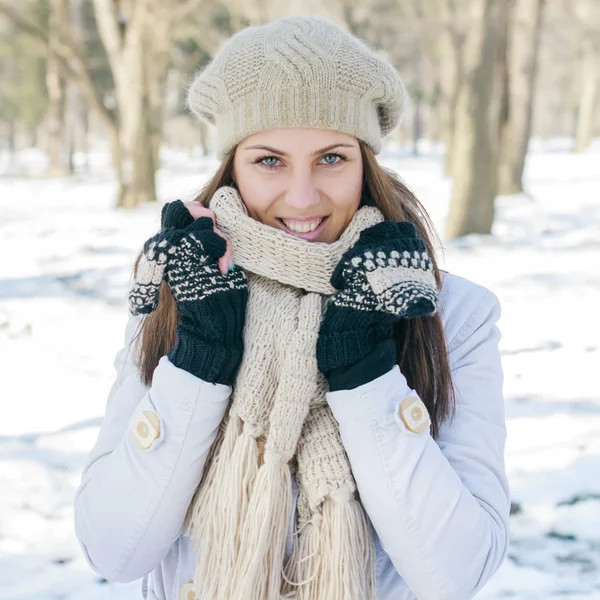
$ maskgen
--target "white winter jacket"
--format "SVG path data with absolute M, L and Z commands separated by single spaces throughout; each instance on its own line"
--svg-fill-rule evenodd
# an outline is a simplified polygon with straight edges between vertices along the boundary
M 372 522 L 377 554 L 377 600 L 465 600 L 474 596 L 499 567 L 507 553 L 509 537 L 509 493 L 504 465 L 505 423 L 502 390 L 503 377 L 498 346 L 500 334 L 496 324 L 501 312 L 497 298 L 484 288 L 459 277 L 445 274 L 440 303 L 457 403 L 455 418 L 444 424 L 436 442 L 427 431 L 419 435 L 406 429 L 396 409 L 405 396 L 419 392 L 410 389 L 398 366 L 376 380 L 353 390 L 328 393 L 327 400 L 340 427 L 340 432 L 364 506 Z M 85 556 L 92 568 L 107 580 L 125 583 L 142 577 L 140 597 L 152 600 L 187 600 L 196 560 L 188 537 L 182 535 L 185 513 L 204 469 L 205 459 L 227 407 L 230 387 L 207 383 L 172 365 L 165 356 L 159 362 L 149 389 L 141 383 L 128 346 L 140 317 L 129 320 L 125 336 L 125 346 L 114 359 L 117 375 L 108 397 L 106 413 L 97 441 L 84 468 L 82 480 L 75 499 L 75 530 Z M 142 431 L 146 444 L 135 444 L 131 429 Z M 294 522 L 290 521 L 287 551 L 289 556 Z

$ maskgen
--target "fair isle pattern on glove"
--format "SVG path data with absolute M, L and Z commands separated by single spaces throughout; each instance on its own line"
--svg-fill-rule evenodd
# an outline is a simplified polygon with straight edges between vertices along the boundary
M 332 285 L 340 291 L 333 295 L 332 301 L 335 305 L 362 311 L 386 313 L 401 318 L 411 318 L 434 314 L 438 304 L 438 292 L 432 263 L 424 243 L 417 235 L 414 225 L 408 222 L 399 223 L 386 221 L 364 231 L 357 245 L 345 255 L 332 276 Z
M 172 364 L 207 382 L 229 385 L 233 383 L 243 355 L 243 332 L 248 295 L 247 277 L 243 269 L 232 270 L 222 275 L 217 262 L 226 252 L 227 244 L 225 239 L 215 231 L 213 219 L 208 217 L 194 219 L 180 200 L 165 206 L 162 212 L 162 230 L 146 242 L 134 285 L 128 298 L 132 314 L 150 313 L 157 307 L 161 281 L 166 280 L 176 305 L 178 316 L 175 344 L 166 354 Z
M 134 283 L 129 295 L 129 308 L 132 315 L 149 314 L 157 308 L 160 287 L 165 275 L 165 269 L 167 264 L 169 243 L 164 237 L 162 230 L 169 228 L 182 229 L 192 224 L 194 219 L 181 200 L 164 204 L 161 210 L 161 232 L 153 237 L 145 243 L 136 271 Z
M 147 314 L 156 310 L 161 282 L 166 278 L 177 303 L 195 302 L 214 294 L 246 288 L 246 275 L 241 269 L 222 275 L 215 260 L 225 253 L 226 245 L 225 240 L 213 231 L 213 220 L 207 217 L 194 220 L 185 229 L 165 228 L 146 242 L 129 297 L 129 307 L 132 314 Z
M 157 308 L 160 287 L 163 280 L 168 258 L 168 252 L 173 252 L 174 248 L 168 244 L 166 240 L 161 238 L 161 234 L 158 234 L 146 242 L 136 271 L 134 282 L 129 294 L 129 309 L 132 315 L 147 314 L 151 313 Z
M 192 232 L 182 238 L 180 242 L 172 251 L 173 258 L 169 260 L 166 276 L 174 298 L 177 303 L 191 303 L 201 301 L 210 296 L 234 290 L 245 290 L 247 286 L 246 273 L 240 268 L 222 275 L 217 264 L 214 260 L 225 254 L 217 248 L 224 239 L 214 233 L 212 220 L 207 218 L 211 230 L 203 229 L 204 235 L 198 236 Z
M 433 266 L 423 241 L 418 237 L 414 224 L 385 221 L 363 231 L 354 247 L 345 253 L 333 273 L 330 284 L 338 291 L 332 295 L 321 326 L 317 346 L 317 359 L 320 370 L 325 374 L 331 391 L 355 388 L 389 371 L 396 362 L 396 344 L 393 338 L 393 327 L 399 320 L 420 317 L 435 313 L 439 301 Z

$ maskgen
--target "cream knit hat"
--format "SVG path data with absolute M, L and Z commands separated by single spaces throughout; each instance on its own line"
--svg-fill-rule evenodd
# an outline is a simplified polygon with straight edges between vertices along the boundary
M 408 97 L 399 75 L 392 65 L 377 55 L 362 42 L 331 22 L 320 18 L 303 16 L 281 18 L 266 25 L 246 28 L 229 39 L 205 69 L 195 76 L 189 88 L 187 102 L 192 112 L 217 127 L 217 153 L 222 158 L 246 137 L 258 132 L 281 127 L 307 127 L 341 131 L 364 141 L 377 153 L 381 150 L 381 140 L 399 124 Z

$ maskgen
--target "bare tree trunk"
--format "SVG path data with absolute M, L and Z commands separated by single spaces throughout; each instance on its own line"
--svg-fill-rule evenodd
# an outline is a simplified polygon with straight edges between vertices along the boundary
M 61 36 L 48 36 L 34 24 L 21 16 L 19 12 L 3 0 L 0 0 L 0 13 L 8 18 L 12 24 L 26 35 L 45 51 L 50 59 L 55 60 L 63 77 L 77 84 L 89 105 L 96 113 L 107 128 L 115 156 L 120 156 L 119 143 L 119 133 L 114 112 L 105 105 L 101 96 L 93 81 L 92 76 L 80 47 L 76 42 L 69 19 L 65 18 L 60 21 L 61 29 Z M 60 3 L 61 15 L 67 15 L 68 0 L 53 0 L 53 2 Z M 39 132 L 36 127 L 31 133 L 33 138 L 32 146 L 36 146 Z
M 16 144 L 16 122 L 14 118 L 10 118 L 5 120 L 6 124 L 7 148 L 8 154 L 8 166 L 13 167 L 16 163 L 16 153 L 17 149 Z
M 470 16 L 464 50 L 464 75 L 459 87 L 454 136 L 454 182 L 446 234 L 449 239 L 472 233 L 490 234 L 493 222 L 495 200 L 497 184 L 496 161 L 498 142 L 499 104 L 493 91 L 499 83 L 498 54 L 504 33 L 502 9 L 505 0 L 472 0 Z
M 49 161 L 48 172 L 49 176 L 65 176 L 72 172 L 69 165 L 67 149 L 65 114 L 66 104 L 66 83 L 61 73 L 57 57 L 49 57 L 47 62 L 46 75 L 46 83 L 49 105 L 46 117 Z M 64 0 L 52 0 L 50 8 L 49 36 L 52 44 L 60 41 L 64 19 L 68 17 Z
M 81 90 L 72 82 L 70 82 L 67 89 L 67 106 L 68 108 L 66 118 L 68 124 L 70 148 L 69 156 L 73 172 L 74 170 L 75 154 L 80 150 L 83 160 L 82 165 L 86 171 L 88 167 L 87 142 L 86 138 L 87 132 L 87 118 L 88 109 L 85 97 Z M 71 22 L 73 39 L 80 45 L 84 42 L 86 36 L 84 16 L 83 12 L 85 0 L 69 0 L 70 22 Z
M 589 145 L 593 136 L 596 111 L 596 99 L 598 95 L 599 78 L 598 67 L 600 60 L 600 54 L 594 46 L 594 40 L 590 32 L 586 32 L 581 40 L 580 62 L 579 97 L 574 152 L 584 152 Z
M 507 65 L 504 116 L 501 125 L 501 143 L 498 170 L 498 194 L 514 194 L 523 192 L 523 174 L 527 149 L 531 128 L 534 91 L 537 69 L 537 60 L 541 26 L 541 21 L 545 0 L 515 0 L 511 6 L 507 50 Z
M 172 32 L 170 23 L 160 19 L 153 19 L 148 30 L 152 32 L 152 37 L 147 44 L 152 48 L 152 52 L 146 55 L 146 87 L 148 94 L 150 135 L 152 139 L 153 167 L 156 172 L 160 166 L 160 149 L 163 136 L 163 125 L 167 117 L 168 107 L 166 103 L 168 82 L 169 66 L 171 60 Z
M 158 150 L 157 135 L 160 129 L 154 116 L 161 111 L 154 106 L 152 96 L 156 78 L 160 73 L 156 60 L 164 61 L 165 47 L 167 56 L 170 42 L 170 31 L 165 20 L 152 19 L 147 0 L 139 0 L 129 4 L 127 14 L 119 13 L 111 0 L 93 0 L 100 35 L 107 52 L 115 84 L 115 90 L 119 114 L 119 149 L 115 151 L 115 159 L 121 163 L 117 170 L 120 176 L 117 206 L 130 208 L 142 203 L 156 200 L 155 176 Z
M 55 60 L 51 58 L 47 60 L 46 79 L 46 86 L 48 94 L 48 109 L 46 117 L 47 145 L 49 162 L 47 171 L 49 176 L 64 176 L 70 174 L 65 158 L 65 124 L 64 120 L 65 110 L 65 82 L 61 77 Z
M 90 112 L 88 107 L 82 101 L 81 110 L 81 131 L 80 146 L 83 157 L 82 158 L 82 165 L 85 172 L 89 171 L 90 163 L 89 148 L 90 126 Z
M 79 91 L 74 84 L 70 82 L 66 82 L 64 100 L 64 124 L 65 128 L 64 143 L 66 159 L 68 162 L 70 174 L 75 172 L 75 157 L 78 147 L 78 135 L 80 128 L 80 119 L 81 105 L 85 103 Z
M 72 84 L 67 84 L 66 95 L 66 109 L 65 120 L 67 131 L 65 140 L 67 148 L 67 158 L 70 172 L 75 173 L 75 155 L 77 151 L 77 134 L 79 126 L 78 113 L 78 96 L 77 91 Z
M 412 129 L 413 137 L 413 143 L 412 156 L 418 156 L 419 152 L 418 148 L 422 133 L 422 112 L 423 94 L 422 81 L 421 50 L 419 44 L 419 40 L 415 39 L 413 43 L 413 52 L 412 52 L 415 93 L 413 95 L 413 125 Z
M 443 142 L 445 149 L 445 157 L 444 172 L 447 177 L 452 176 L 452 170 L 454 151 L 453 137 L 454 133 L 456 105 L 461 68 L 460 38 L 456 26 L 456 9 L 454 0 L 438 0 L 438 8 L 441 20 L 441 28 L 438 43 L 439 50 L 438 59 L 440 65 L 439 84 L 440 82 L 439 118 Z

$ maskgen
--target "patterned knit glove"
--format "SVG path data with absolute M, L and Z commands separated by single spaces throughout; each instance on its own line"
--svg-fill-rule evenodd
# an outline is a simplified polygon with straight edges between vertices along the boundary
M 202 217 L 194 220 L 182 202 L 178 201 L 164 205 L 161 218 L 161 231 L 145 243 L 134 284 L 129 296 L 130 311 L 134 314 L 151 313 L 157 307 L 159 290 L 163 278 L 167 281 L 180 315 L 175 346 L 167 354 L 173 364 L 208 382 L 232 385 L 243 355 L 243 331 L 248 294 L 246 274 L 239 268 L 224 275 L 220 273 L 217 262 L 226 252 L 226 241 L 215 232 L 212 218 Z
M 396 362 L 396 345 L 393 336 L 393 327 L 401 319 L 413 318 L 434 314 L 438 303 L 438 293 L 432 264 L 423 241 L 418 236 L 413 223 L 385 221 L 362 232 L 356 244 L 343 255 L 332 276 L 331 283 L 338 292 L 333 295 L 327 307 L 320 331 L 317 347 L 317 358 L 320 370 L 326 375 L 331 391 L 355 388 L 388 372 Z

